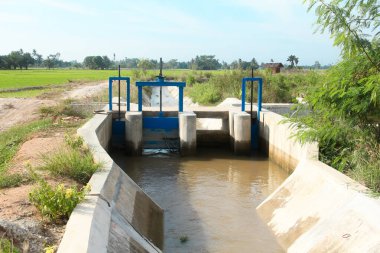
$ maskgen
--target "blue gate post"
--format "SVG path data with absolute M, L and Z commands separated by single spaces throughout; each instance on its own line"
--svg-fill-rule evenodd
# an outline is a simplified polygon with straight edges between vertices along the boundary
M 259 83 L 258 88 L 258 105 L 257 120 L 259 123 L 260 119 L 260 114 L 262 107 L 262 91 L 263 79 L 261 78 L 259 78 L 258 83 Z
M 143 87 L 142 86 L 138 86 L 138 111 L 140 111 L 141 113 L 142 109 L 142 104 L 143 102 L 142 99 L 143 101 L 142 96 L 142 91 Z
M 128 77 L 127 82 L 126 92 L 127 96 L 127 111 L 130 111 L 130 80 Z
M 246 88 L 246 82 L 250 81 L 254 82 L 258 81 L 258 89 L 257 112 L 257 116 L 255 122 L 252 123 L 251 127 L 252 139 L 251 137 L 252 143 L 252 147 L 254 148 L 258 148 L 259 129 L 260 121 L 260 114 L 262 107 L 262 91 L 263 79 L 259 77 L 256 77 L 252 78 L 243 78 L 242 81 L 242 104 L 241 109 L 242 107 L 242 112 L 245 112 Z
M 183 112 L 183 86 L 179 86 L 178 89 L 179 87 L 179 112 Z
M 112 111 L 112 81 L 113 81 L 111 76 L 109 79 L 109 111 Z
M 242 112 L 246 111 L 245 110 L 245 99 L 246 85 L 246 81 L 245 79 L 247 78 L 243 78 L 242 83 Z

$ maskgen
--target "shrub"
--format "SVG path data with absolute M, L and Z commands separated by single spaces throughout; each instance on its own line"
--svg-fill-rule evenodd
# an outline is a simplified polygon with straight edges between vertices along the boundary
M 44 164 L 39 168 L 41 169 L 50 171 L 54 175 L 62 176 L 66 176 L 73 179 L 82 184 L 86 184 L 93 174 L 100 168 L 100 164 L 95 163 L 91 153 L 88 149 L 83 147 L 83 142 L 82 138 L 78 137 L 69 137 L 67 134 L 65 138 L 68 146 L 67 148 L 63 148 L 58 152 L 52 155 L 42 157 L 44 158 Z
M 53 175 L 66 176 L 75 180 L 83 184 L 87 183 L 93 174 L 99 169 L 100 165 L 95 163 L 94 162 L 92 156 L 89 152 L 82 152 L 77 150 L 69 149 L 62 149 L 61 151 L 53 155 L 44 157 L 45 164 L 39 168 L 50 171 Z
M 44 217 L 48 218 L 51 221 L 56 223 L 64 219 L 68 219 L 70 215 L 78 203 L 82 201 L 87 193 L 89 192 L 91 186 L 87 185 L 78 191 L 75 187 L 66 187 L 62 184 L 55 187 L 50 186 L 47 182 L 43 180 L 39 180 L 39 186 L 31 191 L 29 194 L 29 198 L 30 202 L 34 204 Z
M 212 104 L 220 101 L 222 96 L 219 90 L 215 89 L 215 87 L 211 84 L 207 83 L 201 84 L 198 83 L 193 86 L 193 88 L 190 92 L 190 96 L 193 100 L 202 104 Z
M 85 118 L 90 116 L 92 114 L 76 109 L 70 104 L 74 101 L 70 100 L 65 100 L 64 102 L 59 104 L 55 106 L 44 106 L 40 108 L 40 112 L 44 117 L 51 116 L 55 117 L 62 116 L 72 116 L 81 118 Z

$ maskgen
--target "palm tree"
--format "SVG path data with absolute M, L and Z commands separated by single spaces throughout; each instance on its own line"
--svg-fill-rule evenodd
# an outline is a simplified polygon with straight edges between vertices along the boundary
M 291 66 L 290 64 L 290 68 L 292 68 L 297 65 L 299 60 L 298 57 L 297 57 L 294 55 L 290 55 L 287 60 L 289 63 L 290 61 Z

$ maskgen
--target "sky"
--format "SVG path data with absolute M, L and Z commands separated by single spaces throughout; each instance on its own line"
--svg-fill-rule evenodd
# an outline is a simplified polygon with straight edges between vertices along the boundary
M 115 53 L 116 60 L 127 58 L 145 58 L 170 60 L 189 61 L 197 55 L 214 55 L 221 61 L 231 62 L 237 59 L 249 61 L 254 57 L 259 63 L 268 62 L 272 59 L 276 62 L 286 63 L 287 56 L 294 54 L 299 58 L 299 65 L 311 65 L 318 61 L 323 65 L 336 63 L 339 59 L 340 49 L 333 46 L 333 42 L 328 34 L 314 33 L 317 27 L 315 23 L 316 17 L 313 11 L 307 13 L 307 7 L 302 0 L 158 0 L 109 0 L 105 1 L 95 0 L 0 0 L 0 55 L 7 54 L 11 51 L 21 49 L 30 52 L 34 49 L 45 57 L 49 54 L 60 53 L 63 60 L 76 60 L 80 62 L 88 55 L 106 55 L 112 60 Z

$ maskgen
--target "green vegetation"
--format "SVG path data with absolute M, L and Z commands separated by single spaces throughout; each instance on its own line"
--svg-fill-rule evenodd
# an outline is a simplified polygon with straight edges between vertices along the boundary
M 15 187 L 19 186 L 20 185 L 28 179 L 29 178 L 25 175 L 15 174 L 10 174 L 10 175 L 3 173 L 1 173 L 0 176 L 0 189 Z
M 265 71 L 255 72 L 255 76 L 260 76 L 264 78 L 263 93 L 263 102 L 268 103 L 291 103 L 299 96 L 303 96 L 307 90 L 316 85 L 324 74 L 324 72 L 318 71 L 304 71 L 275 74 Z M 251 72 L 241 70 L 239 71 L 223 71 L 217 75 L 213 75 L 208 79 L 194 78 L 194 85 L 186 90 L 187 94 L 191 97 L 193 101 L 202 104 L 213 104 L 218 103 L 229 97 L 234 97 L 241 98 L 241 86 L 242 78 L 245 77 L 251 76 Z M 254 84 L 254 101 L 257 101 L 257 84 Z M 250 94 L 250 86 L 249 84 L 247 94 Z
M 30 202 L 34 204 L 44 217 L 49 219 L 51 221 L 57 223 L 61 222 L 63 220 L 67 220 L 77 204 L 81 202 L 84 198 L 86 194 L 90 191 L 89 184 L 78 191 L 75 187 L 65 187 L 62 183 L 55 187 L 50 186 L 45 180 L 39 179 L 39 186 L 31 191 L 29 194 L 29 198 Z
M 181 243 L 186 243 L 188 240 L 188 236 L 184 235 L 182 235 L 182 237 L 181 235 L 179 239 Z
M 13 241 L 5 238 L 0 238 L 0 253 L 21 253 L 21 250 L 14 246 Z
M 30 180 L 23 175 L 19 175 L 15 174 L 13 175 L 9 175 L 6 173 L 9 165 L 9 163 L 18 150 L 21 144 L 26 141 L 29 136 L 33 133 L 46 129 L 50 127 L 52 123 L 50 119 L 46 119 L 40 120 L 34 122 L 11 128 L 5 131 L 0 133 L 0 188 L 13 187 L 21 184 L 25 180 Z
M 18 186 L 22 184 L 30 181 L 30 177 L 28 175 L 14 174 L 8 174 L 7 172 L 11 161 L 19 149 L 22 143 L 23 143 L 33 134 L 37 132 L 46 131 L 63 127 L 67 130 L 80 125 L 84 121 L 80 120 L 73 122 L 60 120 L 62 117 L 71 116 L 75 116 L 81 119 L 90 116 L 78 110 L 74 110 L 70 105 L 71 100 L 68 100 L 59 105 L 51 107 L 45 107 L 41 108 L 41 113 L 44 118 L 39 120 L 17 126 L 0 133 L 0 189 L 5 188 Z M 73 155 L 73 159 L 78 158 L 79 155 Z M 84 175 L 89 172 L 83 172 Z M 89 159 L 86 155 L 85 159 Z M 81 177 L 85 178 L 85 176 L 77 176 Z
M 52 155 L 44 157 L 44 164 L 38 169 L 46 170 L 50 171 L 53 175 L 59 176 L 63 176 L 71 178 L 82 184 L 86 184 L 94 173 L 100 168 L 100 164 L 94 163 L 93 158 L 91 153 L 88 149 L 83 146 L 83 142 L 82 138 L 78 137 L 71 137 L 66 134 L 66 141 L 67 147 L 62 149 L 58 152 Z
M 117 72 L 114 70 L 81 70 L 57 69 L 53 70 L 35 69 L 28 70 L 0 70 L 0 91 L 5 90 L 37 86 L 49 86 L 69 83 L 83 81 L 83 82 L 88 81 L 106 80 L 108 77 L 117 75 Z M 131 73 L 128 71 L 122 71 L 122 75 L 128 76 Z
M 55 106 L 44 106 L 40 108 L 40 112 L 43 117 L 54 117 L 63 116 L 63 117 L 67 116 L 71 116 L 78 117 L 83 119 L 92 116 L 92 114 L 87 113 L 80 110 L 76 110 L 71 104 L 73 100 L 69 99 L 65 100 L 61 103 Z
M 328 71 L 322 82 L 317 85 L 306 94 L 307 108 L 313 112 L 307 116 L 297 116 L 289 120 L 300 130 L 297 136 L 302 141 L 314 140 L 320 143 L 320 159 L 324 162 L 341 171 L 346 173 L 375 192 L 380 192 L 380 44 L 380 33 L 375 33 L 380 25 L 380 13 L 375 1 L 342 1 L 342 0 L 327 2 L 320 0 L 310 0 L 305 2 L 309 3 L 310 9 L 315 7 L 318 18 L 317 22 L 322 31 L 328 30 L 335 40 L 335 44 L 341 46 L 343 60 Z M 366 31 L 372 31 L 372 38 Z M 304 125 L 310 127 L 305 130 Z

